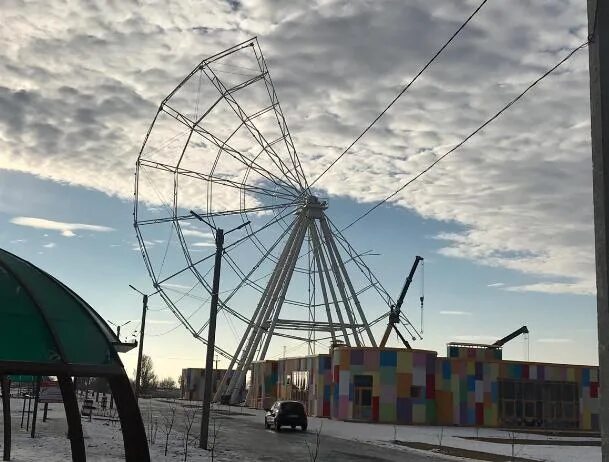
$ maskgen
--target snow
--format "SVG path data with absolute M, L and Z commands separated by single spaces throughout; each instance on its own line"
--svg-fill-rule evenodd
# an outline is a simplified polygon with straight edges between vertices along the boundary
M 23 403 L 22 399 L 11 399 L 12 433 L 12 443 L 11 460 L 17 462 L 37 462 L 43 460 L 47 462 L 63 462 L 71 460 L 70 444 L 67 438 L 67 425 L 62 404 L 50 404 L 48 422 L 42 423 L 42 404 L 39 409 L 36 430 L 36 437 L 32 439 L 29 431 L 26 430 L 27 414 L 21 429 L 21 416 Z M 120 425 L 114 413 L 108 412 L 106 417 L 94 416 L 90 422 L 88 418 L 82 418 L 82 424 L 85 441 L 86 452 L 88 461 L 113 462 L 124 461 L 123 440 Z M 181 427 L 182 415 L 178 412 L 174 429 L 168 445 L 168 455 L 164 456 L 164 445 L 165 437 L 161 423 L 159 423 L 155 443 L 149 445 L 151 461 L 184 461 L 184 437 Z M 198 448 L 195 440 L 199 429 L 199 423 L 195 420 L 189 439 L 188 460 L 206 461 L 211 459 L 209 452 Z M 227 462 L 235 458 L 218 453 L 213 460 L 220 462 Z M 146 417 L 146 407 L 140 403 L 144 420 Z M 0 433 L 0 449 L 3 443 L 2 437 Z M 239 460 L 247 461 L 245 456 Z M 2 414 L 0 411 L 0 423 Z
M 321 427 L 321 435 L 366 442 L 383 447 L 391 447 L 408 453 L 415 450 L 391 443 L 395 439 L 401 441 L 437 444 L 441 435 L 443 446 L 449 446 L 507 455 L 511 455 L 511 445 L 467 440 L 462 437 L 490 437 L 509 438 L 508 432 L 502 430 L 482 428 L 414 426 L 345 422 L 310 417 L 309 422 L 309 432 L 317 432 Z M 36 438 L 32 439 L 25 428 L 20 428 L 22 400 L 12 399 L 13 442 L 12 461 L 25 462 L 44 460 L 50 462 L 70 460 L 70 446 L 66 436 L 67 428 L 62 404 L 50 404 L 49 419 L 45 424 L 41 422 L 42 404 L 39 413 Z M 115 420 L 94 418 L 90 423 L 86 417 L 82 421 L 88 458 L 95 461 L 114 462 L 124 460 L 123 442 L 119 423 Z M 600 447 L 536 445 L 515 445 L 516 456 L 551 462 L 595 462 L 601 460 Z M 164 435 L 160 417 L 155 443 L 150 445 L 151 461 L 184 461 L 183 409 L 179 406 L 176 421 L 176 426 L 170 439 L 168 455 L 164 456 Z M 200 425 L 195 421 L 190 437 L 189 460 L 211 460 L 209 452 L 198 449 L 195 441 Z M 146 426 L 151 409 L 157 418 L 167 405 L 157 400 L 150 400 L 140 404 Z M 222 449 L 215 457 L 215 461 L 222 462 L 237 459 L 247 461 L 250 454 L 236 454 L 234 448 L 228 448 L 223 442 Z M 597 438 L 583 437 L 579 438 L 547 437 L 538 435 L 519 433 L 518 438 L 574 441 L 584 439 L 588 440 Z M 239 416 L 233 409 L 232 415 L 240 419 L 250 419 L 257 423 L 261 423 L 264 411 L 247 409 L 247 415 Z
M 437 445 L 441 436 L 443 446 L 448 446 L 506 455 L 511 455 L 511 445 L 468 440 L 462 437 L 488 437 L 509 438 L 509 432 L 502 430 L 486 428 L 423 426 L 414 426 L 344 422 L 325 419 L 310 418 L 309 423 L 310 431 L 316 431 L 322 426 L 322 434 L 377 444 L 385 446 L 389 445 L 394 448 L 404 448 L 390 442 L 394 440 L 408 442 L 422 442 Z M 596 462 L 601 460 L 600 447 L 578 446 L 515 445 L 515 456 L 553 462 Z M 516 437 L 520 439 L 539 439 L 572 441 L 577 440 L 601 440 L 598 438 L 583 437 L 578 438 L 548 437 L 534 434 L 518 433 Z

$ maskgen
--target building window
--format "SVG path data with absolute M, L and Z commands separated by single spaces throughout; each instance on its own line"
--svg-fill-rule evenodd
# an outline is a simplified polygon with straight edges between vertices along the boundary
M 554 382 L 523 380 L 499 380 L 499 416 L 501 424 L 507 426 L 523 426 L 549 428 L 579 428 L 579 418 L 577 410 L 579 409 L 579 396 L 577 383 L 571 382 Z

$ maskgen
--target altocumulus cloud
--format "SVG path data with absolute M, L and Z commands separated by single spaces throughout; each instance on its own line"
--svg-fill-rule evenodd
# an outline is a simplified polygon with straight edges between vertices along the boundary
M 15 217 L 10 220 L 12 224 L 41 229 L 45 229 L 59 231 L 63 236 L 68 237 L 76 236 L 74 231 L 80 230 L 98 232 L 107 232 L 114 231 L 114 229 L 110 227 L 98 225 L 75 223 L 69 223 L 39 218 L 29 217 Z M 44 247 L 54 247 L 55 243 L 50 243 L 53 245 L 48 244 Z
M 373 2 L 338 0 L 286 2 L 247 0 L 238 3 L 212 0 L 193 5 L 189 0 L 172 2 L 171 8 L 128 2 L 96 2 L 94 8 L 55 0 L 32 2 L 12 0 L 2 6 L 0 20 L 13 26 L 0 31 L 0 167 L 95 189 L 124 198 L 131 197 L 134 159 L 158 103 L 200 59 L 253 35 L 258 35 L 306 173 L 313 179 L 365 127 L 472 10 L 472 1 L 430 2 L 426 0 Z M 594 273 L 586 52 L 582 52 L 470 143 L 413 186 L 394 198 L 393 203 L 411 209 L 426 218 L 459 223 L 465 231 L 441 235 L 444 255 L 519 271 L 543 279 L 511 290 L 586 293 L 594 292 Z M 587 35 L 585 2 L 574 0 L 538 2 L 489 2 L 460 37 L 367 136 L 316 185 L 327 195 L 339 195 L 366 202 L 378 201 L 451 147 L 565 54 L 564 50 L 583 42 Z

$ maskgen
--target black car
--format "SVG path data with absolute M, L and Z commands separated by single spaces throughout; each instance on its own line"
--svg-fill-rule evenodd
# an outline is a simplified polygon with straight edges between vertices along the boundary
M 270 409 L 264 409 L 267 411 L 265 415 L 265 428 L 269 429 L 273 425 L 276 431 L 280 431 L 282 426 L 289 426 L 294 430 L 297 426 L 301 427 L 303 431 L 306 431 L 308 422 L 306 412 L 303 404 L 297 401 L 276 401 Z

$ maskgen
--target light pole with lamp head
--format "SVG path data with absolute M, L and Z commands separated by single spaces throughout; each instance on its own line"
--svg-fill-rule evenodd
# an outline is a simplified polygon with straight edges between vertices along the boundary
M 140 385 L 141 376 L 142 358 L 144 339 L 145 326 L 146 318 L 146 314 L 148 306 L 148 295 L 142 292 L 133 286 L 134 285 L 129 284 L 129 287 L 142 295 L 142 317 L 140 331 L 140 338 L 137 363 L 135 383 L 135 393 L 136 399 L 139 398 L 141 383 Z
M 109 323 L 116 327 L 117 331 L 117 337 L 119 340 L 120 342 L 120 335 L 121 327 L 122 327 L 130 323 L 132 321 L 130 320 L 122 324 L 116 324 L 113 322 L 109 320 L 107 320 Z

